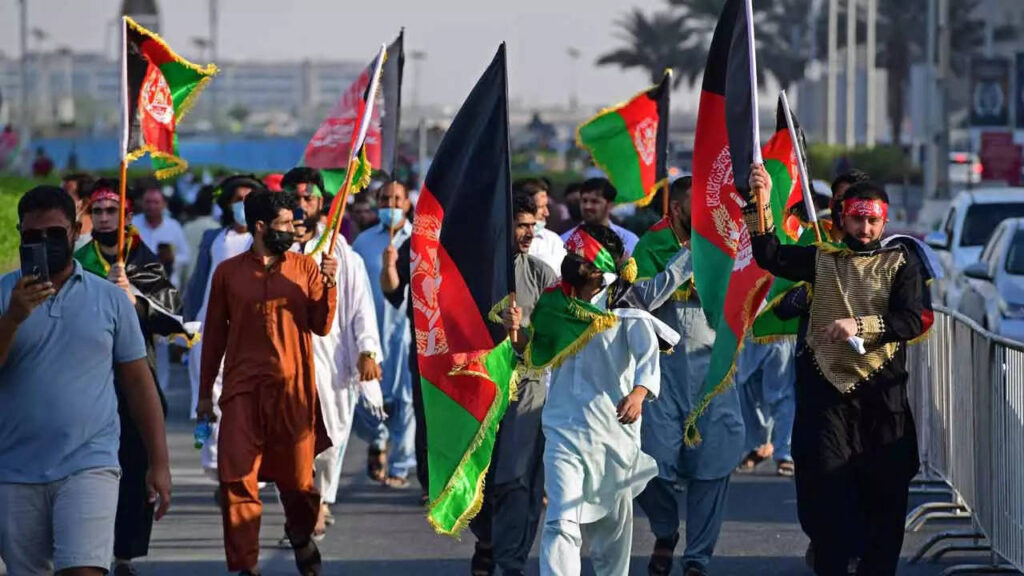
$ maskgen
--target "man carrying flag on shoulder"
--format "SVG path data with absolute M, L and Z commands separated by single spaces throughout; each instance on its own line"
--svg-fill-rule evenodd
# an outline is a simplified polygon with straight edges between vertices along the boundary
M 775 275 L 813 285 L 813 302 L 800 319 L 797 361 L 796 404 L 793 439 L 799 519 L 814 546 L 813 563 L 815 572 L 821 576 L 846 575 L 851 558 L 862 556 L 856 573 L 875 576 L 895 575 L 902 545 L 909 484 L 919 466 L 916 433 L 907 396 L 906 343 L 922 334 L 926 306 L 920 261 L 903 244 L 885 248 L 880 241 L 887 220 L 888 198 L 882 187 L 867 181 L 846 189 L 841 205 L 845 247 L 779 245 L 769 207 L 772 182 L 761 165 L 751 166 L 750 187 L 761 194 L 760 203 L 750 202 L 744 209 L 745 224 L 753 231 L 753 255 L 759 265 Z M 765 207 L 763 229 L 759 224 L 758 204 Z M 851 527 L 856 531 L 863 529 L 863 539 L 850 534 Z
M 683 424 L 701 399 L 716 333 L 708 324 L 693 284 L 692 255 L 689 248 L 691 236 L 691 177 L 682 177 L 672 183 L 669 194 L 669 214 L 642 236 L 635 251 L 639 279 L 634 289 L 649 310 L 681 336 L 679 347 L 673 354 L 660 356 L 661 391 L 657 401 L 645 405 L 641 438 L 643 450 L 657 461 L 659 473 L 636 499 L 648 518 L 656 540 L 647 574 L 666 575 L 672 572 L 673 552 L 679 540 L 680 509 L 675 484 L 686 485 L 686 544 L 683 559 L 684 576 L 704 576 L 718 539 L 723 519 L 730 474 L 742 455 L 744 428 L 737 390 L 732 386 L 713 399 L 699 425 L 703 443 L 689 448 L 684 443 Z
M 344 237 L 339 237 L 333 256 L 338 263 L 336 278 L 338 297 L 335 317 L 326 336 L 315 335 L 313 339 L 314 366 L 323 422 L 333 445 L 315 458 L 315 485 L 322 498 L 314 535 L 322 536 L 327 523 L 334 523 L 330 507 L 336 501 L 342 462 L 351 430 L 356 403 L 361 396 L 372 415 L 383 418 L 383 400 L 379 384 L 381 347 L 369 282 L 363 260 L 348 245 Z M 296 222 L 295 250 L 299 253 L 309 255 L 319 264 L 328 247 L 320 242 L 329 232 L 321 221 L 323 208 L 322 183 L 318 170 L 299 167 L 288 172 L 281 181 L 284 191 L 297 195 L 302 218 Z
M 320 575 L 321 555 L 312 538 L 321 502 L 313 480 L 314 455 L 330 445 L 319 410 L 312 336 L 328 336 L 333 323 L 337 296 L 337 259 L 325 253 L 319 268 L 311 257 L 289 251 L 294 243 L 297 200 L 294 194 L 260 191 L 247 196 L 244 204 L 247 227 L 252 234 L 252 249 L 221 263 L 213 273 L 205 325 L 198 418 L 213 420 L 213 387 L 223 360 L 223 390 L 219 402 L 221 412 L 218 445 L 218 465 L 226 556 L 229 570 L 259 575 L 259 531 L 262 508 L 258 486 L 260 479 L 276 483 L 286 515 L 286 531 L 301 575 Z
M 545 487 L 549 501 L 542 535 L 541 568 L 542 575 L 578 575 L 581 571 L 581 549 L 585 533 L 596 573 L 600 576 L 625 574 L 628 570 L 632 540 L 633 498 L 657 475 L 657 464 L 640 449 L 640 420 L 644 402 L 657 396 L 660 390 L 659 347 L 675 345 L 680 336 L 646 312 L 629 306 L 629 282 L 620 280 L 619 275 L 631 276 L 621 239 L 608 227 L 585 223 L 575 230 L 566 243 L 567 255 L 561 267 L 562 282 L 546 291 L 537 302 L 528 332 L 519 335 L 530 340 L 525 353 L 526 367 L 534 369 L 552 368 L 552 383 L 543 413 Z M 510 315 L 505 326 L 511 330 L 521 330 L 518 315 Z
M 180 300 L 163 267 L 154 253 L 149 250 L 133 227 L 126 229 L 124 264 L 118 264 L 119 189 L 117 180 L 99 179 L 90 190 L 80 190 L 81 195 L 87 198 L 93 226 L 91 240 L 75 252 L 75 258 L 86 271 L 108 279 L 124 291 L 134 306 L 146 346 L 148 364 L 155 378 L 156 370 L 155 336 L 169 336 L 186 332 L 179 318 L 175 317 L 180 308 Z M 120 386 L 116 386 L 121 432 L 118 455 L 121 473 L 114 530 L 114 575 L 135 574 L 131 560 L 147 555 L 155 510 L 149 500 L 146 482 L 148 463 L 147 453 L 138 428 L 131 416 Z M 166 415 L 166 401 L 158 385 L 156 392 Z M 125 221 L 131 221 L 128 213 Z
M 545 371 L 526 371 L 519 379 L 516 392 L 500 424 L 488 477 L 484 486 L 484 499 L 480 512 L 469 525 L 478 539 L 472 569 L 474 575 L 491 575 L 495 564 L 501 568 L 501 575 L 522 576 L 535 537 L 543 506 L 544 482 L 542 463 L 544 439 L 541 429 L 541 414 L 547 394 L 548 376 Z M 513 205 L 514 218 L 516 307 L 503 310 L 501 315 L 510 319 L 512 314 L 517 315 L 522 326 L 528 326 L 530 315 L 544 290 L 556 283 L 557 277 L 554 271 L 540 259 L 530 254 L 535 229 L 537 208 L 532 194 L 521 192 L 514 196 Z M 529 339 L 522 337 L 513 345 L 520 354 L 525 348 Z

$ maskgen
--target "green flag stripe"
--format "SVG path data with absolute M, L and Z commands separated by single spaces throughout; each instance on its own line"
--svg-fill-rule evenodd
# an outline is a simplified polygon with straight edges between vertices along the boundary
M 700 269 L 694 271 L 694 277 L 705 314 L 709 323 L 713 327 L 718 326 L 723 313 L 726 294 L 734 263 L 733 258 L 723 252 L 716 246 L 698 233 L 694 233 L 691 240 L 691 249 L 694 253 L 694 263 L 700 263 Z
M 636 190 L 643 191 L 643 183 L 640 168 L 640 159 L 623 118 L 616 110 L 599 115 L 579 129 L 579 145 L 591 151 L 595 165 L 605 172 L 614 185 L 621 192 Z M 640 197 L 616 198 L 616 203 L 632 202 L 644 197 L 641 193 Z

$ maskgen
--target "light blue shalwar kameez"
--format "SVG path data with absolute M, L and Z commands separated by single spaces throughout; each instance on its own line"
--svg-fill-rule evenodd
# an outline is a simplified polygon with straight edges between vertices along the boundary
M 773 458 L 776 462 L 791 461 L 791 439 L 795 413 L 795 386 L 796 372 L 795 365 L 796 337 L 790 336 L 764 343 L 758 343 L 748 338 L 737 364 L 737 382 L 746 428 L 745 453 L 754 450 L 770 441 L 774 448 Z
M 408 360 L 411 348 L 409 322 L 406 308 L 409 298 L 405 299 L 401 307 L 396 308 L 385 299 L 379 281 L 382 264 L 382 255 L 390 241 L 396 248 L 412 235 L 412 225 L 407 220 L 402 228 L 396 230 L 392 242 L 388 228 L 380 224 L 366 230 L 357 237 L 351 248 L 363 258 L 370 281 L 382 346 L 382 376 L 380 382 L 388 417 L 385 423 L 378 422 L 360 403 L 356 409 L 355 428 L 358 435 L 379 449 L 386 449 L 390 439 L 391 447 L 388 458 L 388 476 L 405 479 L 416 464 L 415 449 L 415 416 L 413 407 L 411 374 L 408 369 Z
M 715 336 L 696 298 L 683 301 L 671 299 L 672 294 L 693 276 L 691 253 L 684 248 L 667 263 L 666 270 L 648 280 L 638 282 L 634 289 L 654 315 L 680 334 L 681 338 L 672 354 L 661 354 L 661 395 L 657 401 L 645 405 L 642 430 L 642 449 L 656 459 L 660 473 L 636 500 L 648 517 L 655 538 L 672 540 L 678 532 L 680 523 L 680 508 L 675 486 L 680 485 L 686 489 L 686 548 L 683 557 L 684 566 L 694 564 L 703 569 L 709 562 L 720 533 L 730 474 L 743 455 L 744 427 L 738 392 L 732 387 L 713 399 L 697 425 L 703 440 L 699 446 L 689 448 L 684 445 L 684 422 L 701 398 Z

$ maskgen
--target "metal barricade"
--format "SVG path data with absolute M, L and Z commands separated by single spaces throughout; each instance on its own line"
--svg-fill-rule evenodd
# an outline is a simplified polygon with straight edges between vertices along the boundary
M 986 331 L 969 319 L 957 313 L 938 309 L 930 338 L 908 349 L 909 389 L 919 437 L 923 482 L 943 483 L 953 502 L 926 504 L 908 515 L 908 529 L 916 529 L 931 518 L 970 518 L 973 530 L 943 532 L 927 542 L 914 559 L 919 559 L 939 541 L 965 538 L 973 540 L 973 544 L 947 546 L 937 551 L 935 557 L 951 551 L 991 551 L 990 563 L 954 566 L 943 574 L 1024 571 L 1024 344 L 1004 339 Z

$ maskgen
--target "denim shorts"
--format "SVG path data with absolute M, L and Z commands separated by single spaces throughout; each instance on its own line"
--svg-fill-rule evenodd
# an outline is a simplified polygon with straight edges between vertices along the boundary
M 118 468 L 101 468 L 81 471 L 61 480 L 45 484 L 20 484 L 0 483 L 0 555 L 5 563 L 9 576 L 30 576 L 45 575 L 76 567 L 93 567 L 107 570 L 112 559 L 115 521 L 120 475 Z

